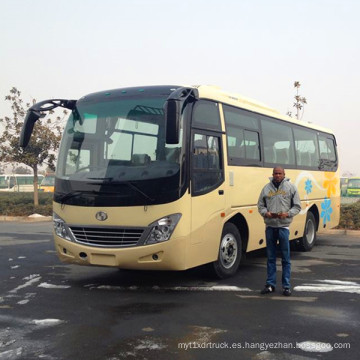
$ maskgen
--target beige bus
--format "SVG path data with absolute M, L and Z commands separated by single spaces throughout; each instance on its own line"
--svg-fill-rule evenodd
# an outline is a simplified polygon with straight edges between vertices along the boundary
M 124 88 L 90 94 L 78 100 L 51 100 L 38 103 L 29 109 L 22 133 L 21 145 L 26 146 L 35 122 L 41 112 L 60 106 L 73 110 L 64 131 L 58 158 L 54 199 L 54 238 L 58 256 L 63 262 L 85 265 L 111 266 L 126 269 L 161 270 L 184 270 L 207 263 L 221 279 L 236 273 L 243 254 L 266 246 L 263 220 L 257 210 L 257 201 L 262 187 L 266 184 L 274 166 L 279 165 L 285 167 L 286 175 L 298 188 L 303 208 L 290 226 L 290 237 L 304 250 L 311 250 L 316 240 L 316 233 L 336 226 L 339 221 L 340 194 L 337 150 L 335 136 L 330 130 L 286 117 L 271 108 L 255 101 L 208 86 L 147 86 L 143 87 Z

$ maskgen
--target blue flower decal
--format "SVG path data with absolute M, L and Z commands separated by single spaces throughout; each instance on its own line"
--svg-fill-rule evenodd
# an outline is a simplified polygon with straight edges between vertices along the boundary
M 321 212 L 321 218 L 323 218 L 323 221 L 324 225 L 328 222 L 330 222 L 330 217 L 333 210 L 331 206 L 331 200 L 327 198 L 325 198 L 323 202 L 321 204 L 322 211 Z
M 307 194 L 311 193 L 312 191 L 312 186 L 313 186 L 311 181 L 309 178 L 305 183 L 305 190 Z

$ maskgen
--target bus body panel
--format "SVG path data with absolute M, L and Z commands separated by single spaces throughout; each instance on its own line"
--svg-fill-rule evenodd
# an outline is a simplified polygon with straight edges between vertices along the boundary
M 224 184 L 207 194 L 193 197 L 192 196 L 191 205 L 192 216 L 191 227 L 191 246 L 188 253 L 189 261 L 188 263 L 189 267 L 197 266 L 202 264 L 211 262 L 216 260 L 218 256 L 220 240 L 224 222 L 225 206 L 225 201 Z
M 323 232 L 338 225 L 340 214 L 340 206 L 339 171 L 335 172 L 317 172 L 305 170 L 285 169 L 286 176 L 297 187 L 302 205 L 302 210 L 293 220 L 290 227 L 290 239 L 296 239 L 302 236 L 305 225 L 307 211 L 311 209 L 318 212 L 319 218 L 318 231 Z M 272 173 L 272 168 L 240 167 L 228 166 L 227 188 L 225 191 L 229 194 L 227 197 L 227 206 L 231 209 L 229 214 L 227 214 L 227 220 L 231 220 L 238 212 L 245 218 L 249 231 L 249 239 L 246 251 L 255 250 L 266 246 L 265 237 L 265 225 L 263 219 L 258 213 L 257 204 L 258 198 L 262 189 L 269 180 Z
M 59 216 L 71 227 L 73 223 L 77 226 L 96 226 L 104 228 L 115 227 L 145 227 L 162 217 L 176 213 L 182 213 L 181 218 L 174 231 L 170 240 L 156 244 L 136 246 L 124 248 L 100 247 L 88 246 L 63 239 L 54 234 L 56 250 L 60 259 L 65 262 L 73 262 L 84 265 L 93 265 L 114 266 L 126 269 L 180 270 L 192 267 L 187 252 L 190 242 L 191 212 L 191 197 L 187 192 L 180 200 L 169 204 L 129 207 L 84 207 L 54 204 L 54 212 Z M 98 211 L 106 212 L 108 218 L 101 222 L 95 219 Z M 79 253 L 87 253 L 86 259 L 80 256 Z M 153 255 L 157 255 L 157 259 L 153 260 Z

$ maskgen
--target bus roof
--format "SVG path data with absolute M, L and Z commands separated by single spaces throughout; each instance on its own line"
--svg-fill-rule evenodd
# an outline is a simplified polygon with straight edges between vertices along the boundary
M 295 119 L 282 114 L 277 110 L 256 100 L 240 95 L 241 94 L 227 92 L 216 86 L 210 85 L 186 85 L 158 85 L 140 86 L 114 89 L 91 93 L 79 99 L 78 102 L 84 102 L 91 101 L 96 98 L 100 98 L 105 97 L 110 98 L 119 96 L 139 94 L 139 92 L 144 93 L 148 90 L 157 92 L 166 96 L 179 87 L 193 88 L 198 90 L 199 98 L 213 100 L 226 104 L 234 106 L 265 115 L 306 127 L 314 129 L 319 131 L 334 134 L 330 129 Z
M 227 92 L 216 86 L 202 85 L 197 86 L 191 86 L 198 89 L 200 98 L 212 99 L 226 104 L 231 105 L 245 109 L 251 111 L 263 114 L 268 116 L 273 117 L 296 124 L 302 126 L 318 130 L 324 132 L 329 133 L 333 133 L 330 129 L 295 119 L 285 115 L 281 114 L 279 111 L 253 99 L 240 95 L 241 94 Z

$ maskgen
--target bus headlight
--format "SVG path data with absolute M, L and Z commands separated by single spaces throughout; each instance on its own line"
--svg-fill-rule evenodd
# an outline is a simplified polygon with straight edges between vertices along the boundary
M 154 244 L 159 242 L 163 242 L 169 240 L 173 232 L 181 217 L 181 214 L 174 214 L 167 216 L 156 221 L 149 225 L 151 228 L 150 232 L 146 240 L 145 239 L 145 244 Z
M 53 213 L 53 225 L 55 234 L 60 237 L 70 241 L 72 240 L 70 236 L 69 232 L 66 225 L 65 224 L 64 220 L 63 220 L 55 213 Z

